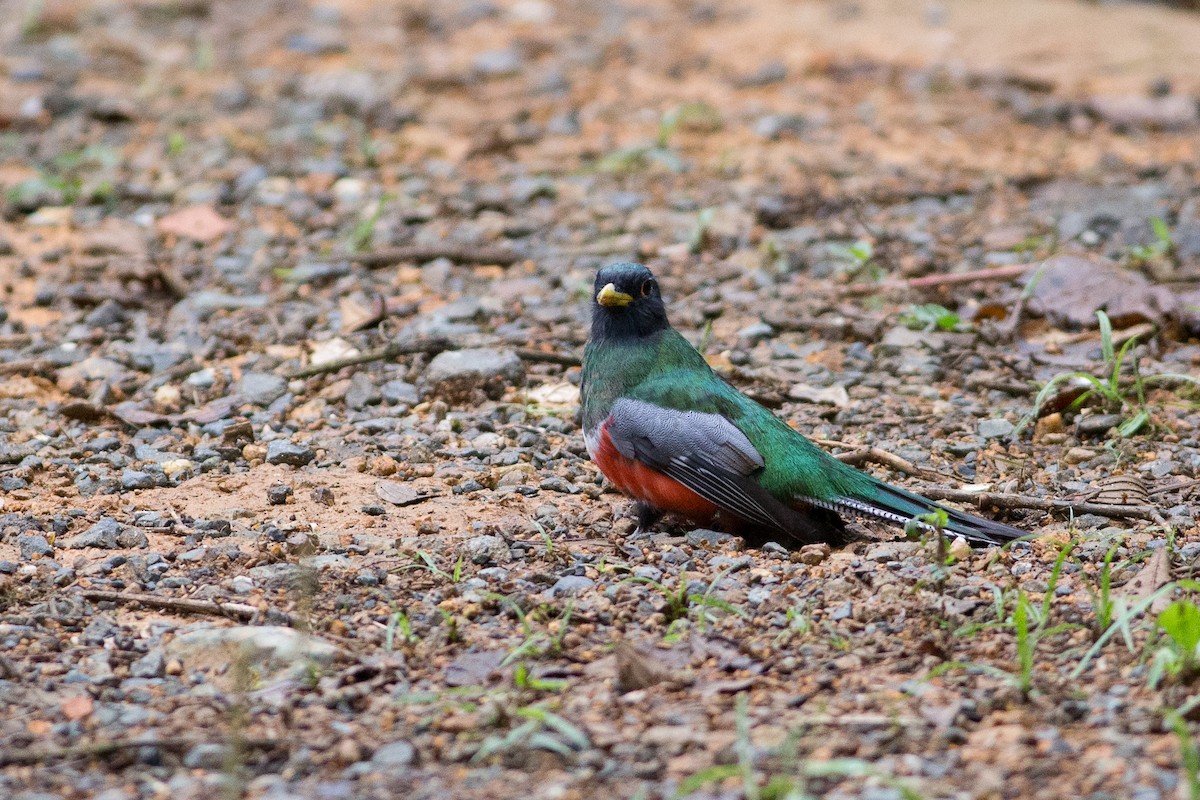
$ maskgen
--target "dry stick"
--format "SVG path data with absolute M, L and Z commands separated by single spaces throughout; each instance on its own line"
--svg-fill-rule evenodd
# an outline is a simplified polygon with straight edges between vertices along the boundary
M 450 340 L 439 337 L 403 342 L 394 342 L 381 349 L 345 358 L 314 365 L 298 370 L 287 375 L 288 380 L 308 377 L 338 371 L 345 367 L 383 360 L 388 360 L 403 355 L 410 355 L 419 353 L 434 354 L 457 348 Z
M 222 603 L 181 598 L 161 597 L 153 594 L 127 593 L 99 590 L 84 590 L 80 594 L 85 599 L 93 601 L 110 601 L 120 603 L 136 603 L 150 608 L 196 614 L 203 614 L 233 618 L 246 622 L 261 616 L 262 612 L 254 606 L 240 603 Z M 292 620 L 288 617 L 289 625 Z
M 840 288 L 840 293 L 844 296 L 854 296 L 874 294 L 884 291 L 900 289 L 926 289 L 982 281 L 1002 281 L 1020 277 L 1039 265 L 1035 263 L 1023 263 L 983 269 L 960 273 L 937 274 L 908 279 L 901 281 L 887 281 L 880 283 L 851 284 Z
M 289 380 L 336 372 L 346 367 L 379 361 L 392 359 L 402 355 L 410 355 L 420 353 L 435 354 L 448 350 L 460 349 L 461 345 L 444 338 L 431 338 L 413 342 L 393 343 L 381 349 L 308 367 L 291 373 L 286 376 Z M 576 354 L 547 352 L 533 349 L 520 348 L 515 351 L 518 357 L 527 362 L 558 364 L 564 366 L 578 366 L 582 362 Z
M 508 249 L 483 246 L 467 246 L 448 244 L 438 245 L 406 245 L 355 255 L 352 260 L 368 268 L 381 268 L 404 262 L 428 262 L 442 257 L 456 263 L 471 264 L 494 264 L 502 266 L 508 266 L 521 260 L 521 256 Z
M 135 739 L 121 739 L 62 747 L 33 747 L 4 751 L 0 751 L 0 767 L 23 764 L 32 765 L 83 757 L 101 757 L 120 751 L 145 747 L 152 747 L 175 752 L 186 751 L 203 742 L 194 738 L 171 737 L 160 739 L 139 738 Z M 248 739 L 241 742 L 242 746 L 257 749 L 273 749 L 280 743 L 276 739 Z
M 917 466 L 899 456 L 875 447 L 859 447 L 838 441 L 817 439 L 816 443 L 822 446 L 856 447 L 851 451 L 834 455 L 835 458 L 849 465 L 856 466 L 866 462 L 876 463 L 906 474 L 931 479 L 944 479 L 936 471 L 925 469 Z
M 1157 508 L 1140 505 L 1116 505 L 1037 497 L 995 492 L 978 492 L 937 487 L 927 487 L 918 492 L 931 500 L 948 500 L 969 504 L 974 503 L 981 507 L 987 505 L 1006 510 L 1025 509 L 1048 511 L 1068 511 L 1078 514 L 1093 514 L 1114 518 L 1134 518 L 1154 521 L 1157 515 Z
M 1031 263 L 1014 264 L 959 273 L 954 273 L 931 275 L 908 279 L 905 283 L 910 288 L 929 288 L 981 281 L 988 281 L 1007 280 L 1020 277 L 1030 270 L 1038 266 L 1038 263 Z
M 579 356 L 571 353 L 557 353 L 525 348 L 518 348 L 515 352 L 519 358 L 525 361 L 536 363 L 547 363 L 570 367 L 581 365 L 581 360 Z

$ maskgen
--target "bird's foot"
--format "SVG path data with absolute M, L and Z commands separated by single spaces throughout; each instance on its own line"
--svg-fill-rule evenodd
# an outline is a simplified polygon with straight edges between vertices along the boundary
M 652 535 L 649 529 L 656 525 L 664 517 L 665 512 L 647 503 L 639 501 L 633 504 L 637 522 L 637 527 L 630 538 L 634 539 L 648 538 Z

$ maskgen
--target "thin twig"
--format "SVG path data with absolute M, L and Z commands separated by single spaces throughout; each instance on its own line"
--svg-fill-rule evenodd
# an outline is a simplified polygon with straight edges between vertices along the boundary
M 125 604 L 139 604 L 149 608 L 193 614 L 201 614 L 226 617 L 246 621 L 253 620 L 263 614 L 259 609 L 251 605 L 239 603 L 222 603 L 182 598 L 172 598 L 140 593 L 125 593 L 101 590 L 85 590 L 80 593 L 83 598 L 92 601 L 108 601 Z
M 534 363 L 547 363 L 565 366 L 579 366 L 582 362 L 578 355 L 571 353 L 557 353 L 525 348 L 518 348 L 515 352 L 522 360 Z
M 23 764 L 34 765 L 70 759 L 100 757 L 127 750 L 149 747 L 176 752 L 184 752 L 204 742 L 194 738 L 170 737 L 161 739 L 147 738 L 121 739 L 60 747 L 32 747 L 0 751 L 0 767 Z M 239 742 L 244 747 L 262 750 L 271 750 L 281 743 L 274 739 L 244 739 Z
M 447 243 L 434 245 L 405 245 L 354 255 L 352 260 L 368 268 L 381 268 L 404 262 L 426 262 L 444 258 L 456 263 L 469 264 L 493 264 L 501 266 L 508 266 L 521 260 L 521 256 L 509 249 L 483 246 L 456 245 Z
M 1020 277 L 1032 269 L 1037 267 L 1039 263 L 1031 263 L 1013 264 L 958 273 L 935 274 L 908 279 L 905 283 L 909 288 L 934 288 L 951 285 L 981 281 L 1002 281 Z
M 837 441 L 819 439 L 815 442 L 822 446 L 831 447 L 835 446 L 846 447 L 852 447 L 856 449 L 834 455 L 836 459 L 852 466 L 857 466 L 867 462 L 879 464 L 909 475 L 936 480 L 945 478 L 934 471 L 920 467 L 899 456 L 875 447 L 863 447 Z
M 1005 510 L 1024 509 L 1047 511 L 1067 511 L 1077 514 L 1093 514 L 1114 518 L 1134 518 L 1148 520 L 1156 520 L 1157 510 L 1151 506 L 1137 505 L 1117 505 L 1076 501 L 991 492 L 978 492 L 940 487 L 925 487 L 918 492 L 927 498 L 934 500 L 948 500 L 968 504 L 976 504 L 981 507 L 988 506 Z
M 444 336 L 403 342 L 393 342 L 383 348 L 358 355 L 310 366 L 291 373 L 286 376 L 289 380 L 336 372 L 343 368 L 372 362 L 392 359 L 402 355 L 409 355 L 421 353 L 435 354 L 458 347 Z

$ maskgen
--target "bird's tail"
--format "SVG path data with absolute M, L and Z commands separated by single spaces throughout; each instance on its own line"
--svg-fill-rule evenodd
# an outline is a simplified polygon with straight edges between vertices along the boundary
M 1029 535 L 1026 531 L 998 522 L 969 514 L 940 504 L 881 481 L 874 481 L 870 495 L 842 496 L 827 501 L 810 501 L 814 505 L 830 509 L 841 513 L 881 520 L 903 526 L 916 517 L 938 510 L 944 511 L 948 519 L 945 530 L 961 535 L 970 543 L 977 546 L 1002 545 L 1009 541 Z M 928 531 L 934 528 L 926 523 L 917 523 Z

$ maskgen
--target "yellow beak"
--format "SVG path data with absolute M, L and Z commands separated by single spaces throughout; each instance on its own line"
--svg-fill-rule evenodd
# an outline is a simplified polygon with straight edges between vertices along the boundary
M 622 307 L 626 306 L 632 302 L 633 297 L 629 294 L 618 291 L 613 283 L 609 283 L 602 288 L 596 296 L 596 300 L 601 306 L 608 307 Z

